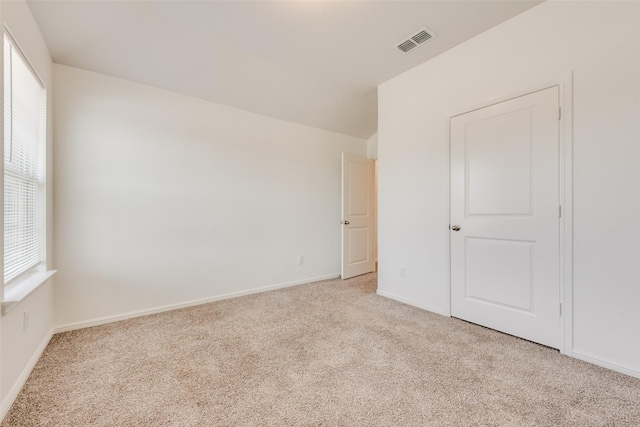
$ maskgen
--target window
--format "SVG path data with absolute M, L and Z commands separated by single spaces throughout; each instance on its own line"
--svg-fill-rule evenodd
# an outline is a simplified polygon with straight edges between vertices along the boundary
M 19 50 L 12 38 L 5 31 L 4 38 L 4 285 L 8 288 L 13 287 L 29 274 L 39 269 L 45 271 L 46 211 L 46 193 L 45 152 L 46 130 L 46 90 L 38 77 Z

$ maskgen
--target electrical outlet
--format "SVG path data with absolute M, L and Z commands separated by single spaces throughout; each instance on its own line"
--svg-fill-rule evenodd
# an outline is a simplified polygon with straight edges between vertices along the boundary
M 298 265 L 303 265 L 304 263 L 304 256 L 298 256 L 297 261 Z
M 23 332 L 26 332 L 29 326 L 29 310 L 25 310 L 23 314 Z
M 401 267 L 400 268 L 400 277 L 406 278 L 406 273 L 407 275 L 406 269 L 406 268 L 407 267 L 403 266 Z

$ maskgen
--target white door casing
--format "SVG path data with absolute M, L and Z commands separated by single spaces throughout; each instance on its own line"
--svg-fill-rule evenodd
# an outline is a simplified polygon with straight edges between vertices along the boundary
M 459 231 L 451 230 L 451 312 L 453 316 L 559 349 L 560 343 L 559 160 L 558 122 L 559 118 L 558 90 L 556 86 L 451 118 L 451 228 L 460 227 Z
M 373 161 L 366 158 L 347 153 L 342 153 L 342 256 L 341 277 L 345 279 L 374 271 L 375 261 L 373 257 L 373 190 L 374 176 Z

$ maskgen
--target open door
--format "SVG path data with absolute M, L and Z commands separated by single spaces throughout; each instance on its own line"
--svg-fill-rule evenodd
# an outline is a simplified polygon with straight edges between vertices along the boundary
M 366 158 L 342 152 L 342 258 L 341 277 L 345 279 L 374 271 L 375 263 L 373 252 L 373 238 L 374 214 L 373 210 L 374 182 L 374 172 L 373 161 Z

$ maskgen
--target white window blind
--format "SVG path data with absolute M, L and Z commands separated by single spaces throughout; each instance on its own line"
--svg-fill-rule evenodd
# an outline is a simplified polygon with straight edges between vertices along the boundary
M 4 284 L 8 285 L 15 279 L 33 270 L 42 264 L 45 258 L 46 191 L 45 174 L 46 106 L 46 90 L 11 38 L 5 32 L 4 39 Z

